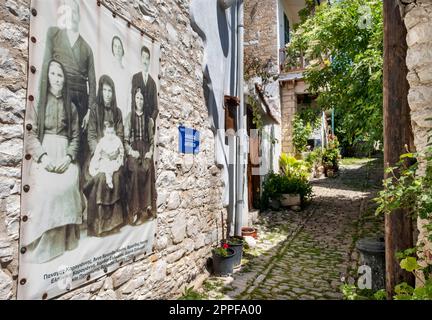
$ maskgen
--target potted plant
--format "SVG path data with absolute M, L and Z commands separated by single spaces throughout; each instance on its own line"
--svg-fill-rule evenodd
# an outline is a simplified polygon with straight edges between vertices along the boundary
M 244 241 L 242 237 L 235 236 L 230 238 L 221 240 L 221 245 L 228 244 L 229 248 L 233 249 L 235 253 L 233 266 L 236 267 L 240 266 L 243 252 L 243 249 Z
M 311 166 L 309 162 L 305 160 L 298 160 L 293 157 L 283 153 L 280 158 L 279 162 L 282 174 L 279 181 L 280 189 L 280 194 L 281 204 L 286 207 L 300 206 L 306 195 L 305 191 L 309 183 Z
M 332 137 L 327 146 L 324 150 L 322 157 L 322 161 L 324 168 L 324 172 L 326 176 L 330 176 L 329 175 L 328 173 L 330 169 L 330 175 L 334 175 L 334 173 L 338 171 L 339 167 L 339 161 L 341 157 L 340 154 L 339 149 L 339 145 L 338 141 L 336 137 Z
M 224 243 L 219 247 L 212 249 L 213 263 L 213 271 L 216 276 L 227 276 L 232 274 L 233 272 L 235 252 L 234 249 L 230 248 L 228 244 Z
M 253 238 L 257 239 L 257 232 L 258 232 L 257 228 L 251 227 L 241 227 L 242 237 L 249 236 L 253 237 Z

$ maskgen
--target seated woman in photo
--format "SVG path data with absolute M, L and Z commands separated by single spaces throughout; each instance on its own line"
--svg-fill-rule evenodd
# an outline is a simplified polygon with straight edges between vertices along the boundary
M 27 248 L 25 258 L 37 263 L 44 263 L 62 254 L 67 250 L 72 250 L 78 246 L 79 234 L 79 226 L 82 222 L 82 208 L 79 187 L 79 170 L 76 162 L 76 158 L 79 146 L 79 123 L 78 114 L 75 106 L 68 97 L 66 74 L 63 65 L 52 59 L 48 64 L 47 75 L 42 75 L 41 80 L 39 102 L 36 110 L 30 111 L 27 117 L 33 128 L 28 137 L 27 144 L 28 148 L 27 152 L 32 155 L 28 185 L 30 186 L 28 208 L 28 227 L 21 238 L 23 246 Z
M 151 111 L 146 112 L 144 105 L 144 90 L 140 87 L 135 87 L 132 98 L 132 110 L 125 120 L 125 146 L 127 157 L 126 163 L 128 180 L 127 186 L 128 196 L 128 217 L 129 223 L 136 224 L 142 223 L 151 218 L 155 217 L 156 211 L 155 199 L 156 199 L 154 164 L 153 157 L 154 145 L 153 147 L 155 127 L 154 121 L 151 116 Z
M 123 177 L 123 166 L 122 166 L 112 174 L 112 181 L 107 181 L 105 172 L 101 172 L 97 173 L 93 176 L 88 176 L 87 181 L 84 187 L 84 193 L 87 198 L 87 217 L 88 235 L 95 236 L 103 236 L 116 231 L 124 224 L 124 207 L 125 197 Z M 88 141 L 91 153 L 91 158 L 95 154 L 98 144 L 104 137 L 105 126 L 106 122 L 111 123 L 114 129 L 116 137 L 123 143 L 124 132 L 121 111 L 117 106 L 114 82 L 109 76 L 103 75 L 99 81 L 98 93 L 96 102 L 91 111 L 88 130 Z

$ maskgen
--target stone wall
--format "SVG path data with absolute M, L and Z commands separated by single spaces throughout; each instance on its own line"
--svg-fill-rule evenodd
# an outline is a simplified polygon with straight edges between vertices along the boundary
M 432 0 L 401 0 L 404 16 L 404 20 L 407 30 L 407 41 L 408 49 L 406 62 L 409 72 L 407 77 L 410 85 L 408 100 L 411 111 L 411 121 L 414 134 L 414 141 L 417 151 L 421 152 L 425 150 L 427 143 L 428 129 L 432 128 L 432 121 L 426 119 L 432 117 L 432 16 Z M 425 258 L 432 264 L 432 244 L 427 242 L 424 252 L 426 253 Z M 422 227 L 424 222 L 419 220 L 418 225 L 420 233 L 419 238 L 419 243 L 426 240 L 425 234 Z
M 245 60 L 248 57 L 258 57 L 264 62 L 271 60 L 275 66 L 277 66 L 279 50 L 278 45 L 278 10 L 277 12 L 278 5 L 277 0 L 266 0 L 265 2 L 258 0 L 247 0 L 244 5 L 244 17 L 245 33 L 244 37 L 245 55 Z
M 147 6 L 148 1 L 134 0 L 112 0 L 106 2 L 121 14 L 156 37 L 161 44 L 160 117 L 159 126 L 159 160 L 157 165 L 158 219 L 154 254 L 150 257 L 125 266 L 113 273 L 60 297 L 60 299 L 156 299 L 173 298 L 183 292 L 184 286 L 201 279 L 207 275 L 205 268 L 211 245 L 215 244 L 222 236 L 221 219 L 227 215 L 221 203 L 222 183 L 219 170 L 214 164 L 214 139 L 207 120 L 208 115 L 203 96 L 201 63 L 203 52 L 202 41 L 190 26 L 189 11 L 189 0 L 177 0 L 151 1 L 152 7 Z M 0 9 L 0 223 L 0 299 L 15 299 L 18 270 L 18 249 L 20 206 L 20 178 L 22 151 L 23 122 L 26 102 L 27 50 L 30 0 L 6 0 Z M 201 152 L 195 156 L 182 155 L 177 152 L 177 127 L 180 123 L 201 130 Z

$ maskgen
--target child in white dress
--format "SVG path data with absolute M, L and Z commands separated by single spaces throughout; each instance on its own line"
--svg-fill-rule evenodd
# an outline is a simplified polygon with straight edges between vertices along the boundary
M 104 135 L 98 143 L 96 147 L 95 152 L 91 160 L 89 168 L 89 174 L 93 177 L 100 173 L 104 173 L 106 178 L 106 182 L 109 188 L 113 189 L 113 174 L 123 165 L 124 155 L 124 147 L 120 138 L 116 135 L 113 123 L 106 121 L 104 124 Z

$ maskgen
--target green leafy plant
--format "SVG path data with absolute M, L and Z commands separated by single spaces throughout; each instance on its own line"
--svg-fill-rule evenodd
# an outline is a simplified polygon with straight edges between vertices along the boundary
M 300 116 L 301 115 L 296 114 L 292 122 L 293 130 L 293 143 L 296 150 L 299 153 L 306 151 L 307 147 L 307 143 L 309 138 L 312 133 L 312 127 L 310 123 L 306 123 Z
M 339 145 L 338 141 L 336 137 L 333 137 L 329 142 L 327 146 L 324 150 L 322 156 L 322 163 L 325 167 L 335 169 L 337 170 L 339 166 L 339 161 L 341 157 L 339 149 Z
M 204 300 L 208 298 L 206 294 L 200 293 L 194 289 L 193 285 L 192 287 L 185 287 L 184 291 L 182 295 L 178 300 Z
M 369 146 L 378 140 L 383 141 L 383 114 L 382 110 L 383 92 L 383 27 L 382 0 L 360 0 L 340 1 L 322 2 L 318 7 L 314 1 L 307 0 L 304 10 L 300 12 L 301 21 L 290 37 L 291 41 L 286 49 L 286 68 L 295 68 L 301 66 L 300 61 L 308 61 L 304 75 L 311 94 L 317 94 L 316 103 L 321 110 L 335 110 L 335 133 L 340 137 L 343 150 L 347 149 L 358 141 L 367 142 Z M 365 5 L 370 8 L 369 25 L 362 25 L 362 9 Z
M 229 254 L 229 249 L 228 251 L 229 245 L 228 243 L 223 243 L 222 245 L 218 247 L 213 249 L 213 252 L 218 255 L 223 257 L 227 257 Z
M 243 244 L 247 243 L 242 238 L 238 237 L 230 237 L 227 239 L 223 239 L 222 242 L 228 244 L 228 246 L 230 246 Z
M 384 189 L 378 193 L 378 197 L 374 199 L 378 205 L 376 210 L 376 214 L 390 214 L 397 209 L 404 209 L 413 220 L 419 217 L 425 221 L 424 230 L 428 241 L 432 241 L 432 148 L 430 143 L 431 137 L 427 139 L 429 143 L 424 153 L 409 153 L 401 155 L 400 160 L 396 166 L 387 168 L 386 172 L 389 177 L 383 180 Z M 417 253 L 423 250 L 423 254 L 430 259 L 431 253 L 425 249 L 422 244 L 419 247 L 407 249 L 397 254 L 397 258 L 402 260 L 400 262 L 400 267 L 408 272 L 412 272 L 421 284 L 419 287 L 414 288 L 406 283 L 401 283 L 395 287 L 396 294 L 394 298 L 398 300 L 408 300 L 432 299 L 432 265 L 424 258 L 420 264 L 418 261 Z M 416 159 L 420 159 L 425 165 L 425 171 L 423 175 L 418 174 L 419 164 Z
M 282 174 L 290 178 L 297 178 L 307 180 L 309 176 L 310 171 L 310 167 L 306 161 L 296 159 L 296 158 L 285 153 L 282 153 L 279 160 L 279 166 Z
M 341 286 L 341 290 L 344 296 L 345 301 L 346 300 L 384 300 L 386 299 L 386 295 L 385 290 L 381 289 L 375 292 L 373 290 L 369 289 L 359 289 L 356 285 L 350 284 L 344 284 Z

